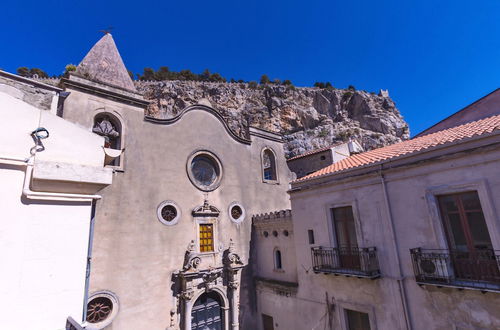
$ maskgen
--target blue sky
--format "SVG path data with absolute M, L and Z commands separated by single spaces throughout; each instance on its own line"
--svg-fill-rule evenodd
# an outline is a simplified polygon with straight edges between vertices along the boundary
M 264 73 L 272 78 L 289 79 L 297 86 L 310 86 L 316 81 L 331 81 L 335 87 L 344 88 L 351 84 L 360 89 L 371 91 L 387 89 L 410 126 L 413 135 L 490 92 L 500 86 L 500 0 L 465 1 L 459 0 L 383 1 L 293 1 L 148 1 L 73 1 L 32 1 L 12 0 L 3 4 L 0 25 L 0 68 L 14 73 L 18 66 L 39 67 L 51 74 L 60 74 L 68 63 L 77 64 L 101 35 L 100 30 L 110 26 L 114 27 L 113 34 L 128 69 L 140 73 L 144 67 L 169 66 L 173 71 L 188 68 L 197 73 L 207 68 L 228 78 L 256 80 Z

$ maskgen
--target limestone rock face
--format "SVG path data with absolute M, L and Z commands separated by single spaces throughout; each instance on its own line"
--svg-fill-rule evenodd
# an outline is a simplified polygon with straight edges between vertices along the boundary
M 169 81 L 155 82 L 135 81 L 135 88 L 152 102 L 147 111 L 147 115 L 159 118 L 168 118 L 173 117 L 189 105 L 200 104 L 210 104 L 226 118 L 230 126 L 237 134 L 245 135 L 247 124 L 271 131 L 283 134 L 285 138 L 285 151 L 287 156 L 291 157 L 312 149 L 323 147 L 339 141 L 345 141 L 351 138 L 357 138 L 366 150 L 402 141 L 409 138 L 409 129 L 392 100 L 387 94 L 377 95 L 362 91 L 310 88 L 294 88 L 278 85 L 266 85 L 253 88 L 244 83 L 221 83 L 186 81 Z

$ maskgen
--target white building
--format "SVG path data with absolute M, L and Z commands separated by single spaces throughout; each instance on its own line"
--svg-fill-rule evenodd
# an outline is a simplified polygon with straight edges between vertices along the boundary
M 57 116 L 56 112 L 62 90 L 0 71 L 0 258 L 2 265 L 0 288 L 0 329 L 36 329 L 45 330 L 64 329 L 68 317 L 82 322 L 86 297 L 86 277 L 93 203 L 101 197 L 95 193 L 112 182 L 112 171 L 104 167 L 104 138 L 79 127 Z

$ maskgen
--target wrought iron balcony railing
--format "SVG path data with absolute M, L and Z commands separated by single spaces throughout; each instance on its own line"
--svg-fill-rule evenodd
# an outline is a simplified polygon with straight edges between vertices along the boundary
M 351 247 L 338 247 L 334 248 L 330 247 L 312 247 L 312 257 L 313 271 L 316 273 L 326 273 L 337 274 L 356 277 L 372 278 L 372 279 L 380 277 L 380 273 L 376 247 L 365 248 Z
M 410 250 L 417 284 L 430 284 L 440 286 L 448 286 L 452 287 L 477 289 L 483 291 L 500 291 L 500 251 L 490 250 L 481 250 L 474 252 L 464 252 L 443 250 L 414 248 Z

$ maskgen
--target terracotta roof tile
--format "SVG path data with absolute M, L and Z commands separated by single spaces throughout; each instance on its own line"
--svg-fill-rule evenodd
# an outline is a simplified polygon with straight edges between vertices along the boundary
M 451 128 L 415 138 L 395 144 L 351 156 L 308 175 L 297 180 L 294 182 L 300 182 L 330 174 L 362 166 L 384 161 L 387 161 L 400 156 L 407 155 L 420 152 L 435 146 L 456 142 L 468 138 L 492 132 L 496 130 L 500 130 L 500 115 L 490 117 Z

